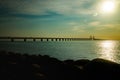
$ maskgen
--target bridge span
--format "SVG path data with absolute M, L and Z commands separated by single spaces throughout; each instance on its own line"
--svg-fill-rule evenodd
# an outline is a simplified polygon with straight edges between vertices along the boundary
M 96 39 L 92 37 L 86 38 L 63 38 L 49 37 L 0 37 L 0 41 L 4 41 L 8 40 L 12 42 L 17 41 L 15 40 L 20 40 L 21 42 L 21 40 L 25 42 L 29 39 L 30 40 L 35 41 L 39 41 L 37 40 L 42 41 L 74 41 L 87 40 L 94 40 Z

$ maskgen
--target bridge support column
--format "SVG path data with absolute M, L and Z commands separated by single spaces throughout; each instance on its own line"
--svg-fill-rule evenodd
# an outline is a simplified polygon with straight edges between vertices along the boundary
M 24 39 L 24 42 L 28 41 L 26 40 L 28 39 Z
M 57 39 L 54 40 L 57 41 Z
M 54 39 L 51 39 L 51 41 L 54 41 Z
M 58 40 L 61 41 L 61 39 Z
M 37 39 L 33 39 L 34 43 L 36 40 Z
M 14 39 L 11 39 L 11 42 L 14 42 Z
M 49 41 L 49 39 L 46 40 Z
M 62 38 L 62 41 L 64 41 L 64 38 Z
M 40 40 L 43 41 L 43 39 Z

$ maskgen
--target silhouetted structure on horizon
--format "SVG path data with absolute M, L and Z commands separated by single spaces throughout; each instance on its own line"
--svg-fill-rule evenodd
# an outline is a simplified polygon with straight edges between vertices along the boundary
M 87 40 L 98 40 L 100 39 L 95 39 L 95 37 L 93 36 L 88 37 L 90 38 L 64 38 L 50 37 L 0 37 L 0 40 L 11 40 L 9 41 L 13 42 L 18 39 L 21 40 L 23 40 L 25 42 L 28 40 L 26 39 L 30 39 L 35 42 L 35 41 L 39 40 L 42 41 L 74 41 Z

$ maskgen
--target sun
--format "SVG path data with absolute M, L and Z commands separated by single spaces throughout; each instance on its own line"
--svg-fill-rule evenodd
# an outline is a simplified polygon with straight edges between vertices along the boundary
M 107 13 L 114 12 L 115 8 L 115 2 L 110 0 L 106 1 L 104 1 L 101 6 L 101 11 Z

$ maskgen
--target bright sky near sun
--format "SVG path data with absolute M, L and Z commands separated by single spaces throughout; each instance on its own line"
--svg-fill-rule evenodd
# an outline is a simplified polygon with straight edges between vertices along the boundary
M 103 12 L 110 13 L 115 11 L 116 3 L 117 2 L 113 1 L 107 0 L 109 1 L 104 1 L 101 6 L 101 9 Z
M 120 39 L 120 0 L 0 0 L 0 36 L 31 36 L 50 37 L 88 37 L 91 35 L 93 35 L 99 38 L 106 39 Z

